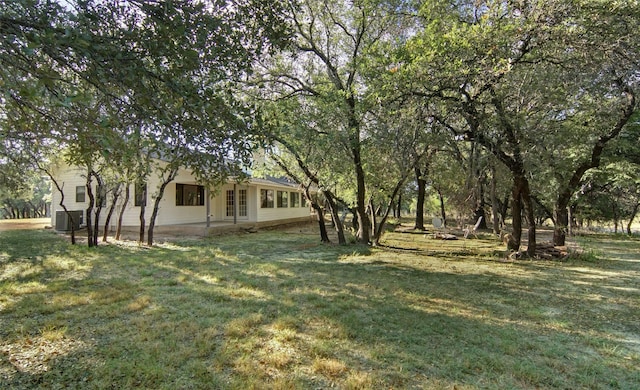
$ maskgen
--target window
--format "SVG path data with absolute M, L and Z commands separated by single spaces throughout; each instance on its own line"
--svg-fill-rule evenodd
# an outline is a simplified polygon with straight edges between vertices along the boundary
M 274 206 L 274 192 L 273 190 L 261 189 L 261 208 L 273 208 Z
M 182 205 L 193 206 L 200 206 L 204 205 L 205 197 L 204 192 L 204 187 L 198 185 L 176 184 L 176 205 L 178 206 Z
M 247 189 L 241 189 L 237 190 L 238 194 L 238 216 L 243 217 L 247 216 Z M 234 215 L 234 190 L 228 190 L 226 194 L 226 216 L 230 217 Z
M 227 190 L 226 195 L 226 216 L 229 217 L 234 215 L 234 191 L 232 190 Z
M 294 208 L 300 207 L 300 194 L 296 192 L 292 192 L 290 193 L 291 207 Z
M 147 188 L 146 183 L 136 183 L 134 190 L 134 206 L 139 207 L 143 205 L 143 202 L 146 206 L 146 202 Z
M 85 202 L 85 196 L 86 190 L 85 186 L 76 186 L 76 202 L 80 203 Z
M 282 191 L 277 191 L 277 207 L 280 208 L 287 208 L 288 206 L 288 192 Z
M 247 215 L 247 190 L 245 189 L 241 189 L 239 190 L 238 191 L 238 202 L 239 200 L 238 207 L 238 215 L 241 217 L 246 217 Z

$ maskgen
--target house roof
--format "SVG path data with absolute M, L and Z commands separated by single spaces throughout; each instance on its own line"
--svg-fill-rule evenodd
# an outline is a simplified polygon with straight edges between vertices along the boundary
M 250 183 L 255 184 L 270 185 L 283 187 L 296 188 L 300 186 L 297 183 L 288 178 L 284 177 L 276 177 L 268 176 L 264 178 L 256 178 L 252 177 L 249 179 Z

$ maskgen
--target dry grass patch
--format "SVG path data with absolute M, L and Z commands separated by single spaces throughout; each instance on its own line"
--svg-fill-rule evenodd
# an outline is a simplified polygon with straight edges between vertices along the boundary
M 357 372 L 350 372 L 347 377 L 344 383 L 344 390 L 364 390 L 373 389 L 375 381 L 371 373 L 367 372 L 355 371 Z
M 263 321 L 263 315 L 259 313 L 255 313 L 243 317 L 234 319 L 230 321 L 227 325 L 225 329 L 225 333 L 227 337 L 236 338 L 244 337 L 248 335 L 253 332 L 257 331 L 259 327 Z
M 138 297 L 132 302 L 127 305 L 127 309 L 131 311 L 139 311 L 149 307 L 151 305 L 152 301 L 151 297 L 147 295 L 143 295 Z
M 342 362 L 336 359 L 326 358 L 316 358 L 313 362 L 312 369 L 313 367 L 313 372 L 320 374 L 332 380 L 336 380 L 337 379 L 347 372 L 347 366 Z

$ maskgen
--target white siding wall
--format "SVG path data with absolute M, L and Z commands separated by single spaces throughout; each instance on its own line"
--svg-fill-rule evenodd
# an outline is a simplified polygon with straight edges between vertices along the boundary
M 238 222 L 261 222 L 310 216 L 310 210 L 308 206 L 292 207 L 290 195 L 288 208 L 277 208 L 277 191 L 297 192 L 294 188 L 248 184 L 237 185 L 237 189 L 247 189 L 247 217 L 238 217 Z M 202 206 L 176 206 L 176 184 L 196 184 L 195 178 L 188 170 L 181 170 L 175 180 L 166 186 L 163 198 L 160 202 L 156 226 L 190 223 L 206 222 L 206 204 Z M 70 168 L 65 166 L 59 168 L 55 176 L 65 193 L 65 204 L 68 210 L 83 210 L 83 221 L 87 222 L 85 214 L 89 199 L 85 195 L 85 202 L 76 202 L 76 186 L 85 186 L 86 182 L 84 169 Z M 226 217 L 226 190 L 233 190 L 233 184 L 226 184 L 212 194 L 210 209 L 211 221 L 232 221 L 233 217 Z M 135 205 L 135 184 L 130 184 L 130 196 L 123 218 L 123 226 L 139 226 L 140 207 Z M 158 191 L 160 180 L 156 175 L 151 175 L 147 183 L 148 196 L 145 211 L 145 219 L 147 227 L 153 210 L 154 196 Z M 260 192 L 262 188 L 274 190 L 274 208 L 261 208 Z M 56 211 L 63 210 L 59 205 L 60 201 L 60 193 L 54 188 L 52 196 L 52 226 L 55 226 Z M 110 222 L 111 228 L 115 228 L 124 197 L 124 190 Z M 102 209 L 100 227 L 104 226 L 104 222 L 111 202 L 110 194 L 107 206 Z M 304 196 L 300 193 L 300 203 L 303 203 Z
M 206 204 L 201 206 L 180 206 L 176 205 L 176 184 L 196 184 L 196 178 L 187 171 L 183 169 L 181 169 L 173 182 L 169 183 L 165 190 L 164 196 L 160 202 L 160 206 L 158 216 L 156 223 L 159 226 L 166 225 L 203 222 L 206 220 Z M 156 183 L 156 187 L 151 187 L 149 191 L 150 195 L 156 195 L 159 183 Z M 153 203 L 153 197 L 148 201 Z
M 85 211 L 88 205 L 89 199 L 87 194 L 85 197 L 85 202 L 76 202 L 76 186 L 86 186 L 86 172 L 81 169 L 69 169 L 65 167 L 62 169 L 58 169 L 59 174 L 55 175 L 58 185 L 64 190 L 64 204 L 69 211 L 78 210 L 83 210 L 83 222 L 86 221 L 85 215 Z M 61 193 L 52 185 L 51 222 L 54 228 L 56 225 L 56 212 L 65 210 L 60 205 Z
M 310 210 L 308 206 L 302 206 L 304 203 L 304 197 L 300 192 L 300 207 L 291 207 L 291 197 L 289 194 L 288 207 L 284 208 L 279 208 L 277 202 L 277 191 L 298 192 L 294 189 L 283 189 L 282 187 L 270 186 L 259 186 L 256 190 L 256 198 L 255 205 L 257 209 L 257 222 L 262 222 L 267 221 L 306 217 L 310 216 Z M 274 208 L 261 208 L 261 189 L 274 190 Z

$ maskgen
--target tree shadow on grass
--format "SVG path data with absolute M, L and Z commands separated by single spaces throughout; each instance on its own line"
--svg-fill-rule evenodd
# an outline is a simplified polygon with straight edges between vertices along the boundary
M 147 250 L 111 246 L 88 252 L 60 252 L 72 257 L 91 255 L 91 269 L 82 279 L 63 281 L 40 280 L 45 287 L 1 312 L 3 344 L 32 351 L 48 329 L 66 329 L 61 339 L 82 347 L 47 356 L 47 370 L 19 369 L 6 351 L 2 355 L 0 386 L 11 388 L 54 387 L 144 387 L 153 388 L 206 387 L 227 388 L 252 387 L 263 388 L 287 383 L 296 388 L 324 388 L 359 383 L 365 388 L 397 387 L 404 388 L 451 387 L 456 384 L 478 387 L 615 387 L 628 388 L 638 383 L 637 358 L 623 350 L 606 352 L 607 335 L 587 332 L 592 322 L 582 317 L 585 300 L 558 281 L 550 291 L 544 279 L 556 277 L 570 281 L 572 276 L 530 264 L 531 273 L 468 273 L 426 269 L 408 261 L 388 259 L 384 252 L 363 247 L 317 246 L 312 238 L 288 236 L 281 240 L 275 233 L 163 246 Z M 623 310 L 633 310 L 632 304 L 622 302 Z

